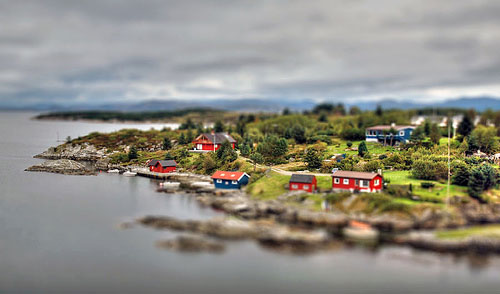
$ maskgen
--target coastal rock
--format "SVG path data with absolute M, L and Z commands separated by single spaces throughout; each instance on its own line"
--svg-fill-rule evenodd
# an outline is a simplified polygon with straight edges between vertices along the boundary
M 180 236 L 175 239 L 159 241 L 156 244 L 158 247 L 167 249 L 180 251 L 185 252 L 201 252 L 222 253 L 225 249 L 225 245 L 222 243 L 213 241 L 197 236 Z
M 52 147 L 40 154 L 33 156 L 36 158 L 48 159 L 52 160 L 63 159 L 67 159 L 79 161 L 90 161 L 94 162 L 106 158 L 106 149 L 98 150 L 95 146 L 85 143 L 83 144 L 66 144 L 59 146 L 56 148 Z
M 26 169 L 26 171 L 48 172 L 55 173 L 71 175 L 90 175 L 95 173 L 86 167 L 85 165 L 79 162 L 71 160 L 65 159 L 60 159 L 58 160 L 48 160 L 40 164 L 32 166 Z

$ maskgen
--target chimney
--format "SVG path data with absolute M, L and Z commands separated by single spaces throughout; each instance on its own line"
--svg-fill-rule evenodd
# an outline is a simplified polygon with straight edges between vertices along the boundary
M 378 169 L 377 171 L 377 175 L 378 174 L 382 176 L 383 174 L 382 173 L 382 169 Z

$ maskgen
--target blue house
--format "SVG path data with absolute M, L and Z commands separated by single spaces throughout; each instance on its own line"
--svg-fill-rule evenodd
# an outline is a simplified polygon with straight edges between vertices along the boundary
M 213 181 L 216 188 L 221 189 L 240 189 L 244 185 L 248 184 L 250 176 L 243 172 L 216 171 L 212 176 Z
M 394 125 L 382 125 L 371 127 L 366 129 L 366 142 L 375 142 L 389 144 L 398 145 L 402 143 L 406 143 L 410 140 L 412 132 L 416 128 L 413 126 L 398 126 Z M 394 131 L 391 133 L 391 129 Z

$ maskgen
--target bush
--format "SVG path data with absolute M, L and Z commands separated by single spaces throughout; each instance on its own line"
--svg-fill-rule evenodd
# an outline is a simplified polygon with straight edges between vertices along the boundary
M 420 184 L 422 188 L 428 189 L 429 188 L 433 188 L 435 185 L 435 183 L 429 182 L 423 182 Z
M 387 189 L 386 187 L 386 192 L 390 195 L 394 197 L 403 198 L 411 198 L 412 194 L 409 186 L 407 185 L 399 185 L 391 184 L 393 185 L 388 185 Z
M 419 159 L 414 162 L 412 166 L 412 176 L 418 179 L 429 180 L 434 180 L 447 179 L 448 173 L 448 168 L 446 163 L 441 161 L 432 160 L 426 159 Z

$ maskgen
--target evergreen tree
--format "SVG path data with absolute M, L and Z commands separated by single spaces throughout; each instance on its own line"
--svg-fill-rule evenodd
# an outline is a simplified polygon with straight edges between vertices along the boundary
M 467 149 L 466 154 L 472 154 L 479 150 L 480 146 L 479 147 L 479 143 L 475 135 L 474 134 L 470 134 L 467 138 L 466 140 L 467 142 Z
M 431 132 L 431 123 L 430 121 L 426 119 L 424 123 L 424 130 L 425 136 L 430 136 Z
M 463 186 L 467 186 L 468 184 L 471 172 L 470 169 L 467 164 L 461 162 L 457 164 L 453 167 L 452 185 L 453 184 Z
M 441 136 L 438 125 L 436 124 L 432 124 L 430 132 L 430 139 L 434 144 L 439 145 L 439 143 Z
M 246 130 L 246 125 L 244 121 L 243 120 L 239 120 L 236 125 L 236 131 L 242 138 L 245 134 Z
M 497 181 L 497 173 L 496 171 L 491 165 L 487 164 L 483 164 L 479 168 L 483 175 L 485 180 L 484 185 L 484 190 L 488 190 L 492 188 L 496 185 Z
M 468 184 L 468 195 L 479 200 L 481 200 L 481 194 L 483 193 L 486 180 L 484 175 L 482 171 L 478 168 L 472 170 L 470 178 Z
M 187 141 L 185 136 L 184 133 L 181 133 L 179 137 L 178 142 L 180 145 L 184 145 L 187 144 Z
M 352 115 L 357 115 L 361 114 L 361 111 L 359 107 L 355 106 L 351 106 L 349 110 L 349 114 Z
M 235 151 L 234 151 L 230 142 L 226 140 L 219 148 L 216 152 L 216 156 L 218 160 L 224 163 L 231 162 L 235 161 L 237 159 L 237 155 Z
M 365 141 L 363 141 L 359 144 L 358 149 L 358 155 L 362 157 L 363 157 L 368 153 L 368 149 L 366 145 Z
M 162 149 L 164 150 L 168 150 L 172 148 L 172 145 L 171 140 L 167 137 L 166 136 L 163 140 L 163 144 Z
M 381 104 L 377 105 L 376 109 L 375 114 L 380 117 L 381 116 L 383 115 L 383 110 L 381 105 L 379 105 Z
M 465 137 L 469 136 L 474 128 L 473 120 L 471 118 L 469 114 L 466 114 L 463 119 L 458 126 L 457 131 L 460 134 L 464 137 Z
M 194 140 L 194 135 L 192 131 L 190 130 L 192 129 L 189 129 L 186 136 L 186 144 L 188 144 Z
M 251 151 L 251 148 L 245 143 L 241 143 L 239 147 L 241 155 L 246 157 L 246 156 L 250 155 Z
M 164 157 L 164 160 L 173 160 L 176 158 L 169 152 L 167 152 Z
M 282 115 L 290 115 L 291 113 L 290 109 L 287 107 L 283 109 Z
M 250 155 L 250 158 L 253 163 L 254 167 L 254 172 L 256 168 L 257 163 L 258 164 L 260 164 L 264 162 L 264 158 L 261 153 L 255 152 Z
M 136 146 L 132 146 L 129 151 L 128 156 L 129 161 L 135 159 L 139 158 L 138 157 L 137 149 Z
M 425 138 L 424 131 L 423 127 L 419 126 L 412 132 L 410 140 L 415 143 L 418 143 L 424 140 Z
M 218 133 L 219 132 L 224 132 L 224 125 L 221 120 L 217 120 L 214 126 L 214 131 Z
M 328 122 L 328 118 L 326 114 L 324 113 L 323 113 L 319 116 L 318 121 L 321 122 Z
M 321 167 L 322 165 L 322 161 L 317 151 L 311 148 L 309 149 L 308 149 L 304 159 L 307 164 L 309 169 L 317 169 Z

